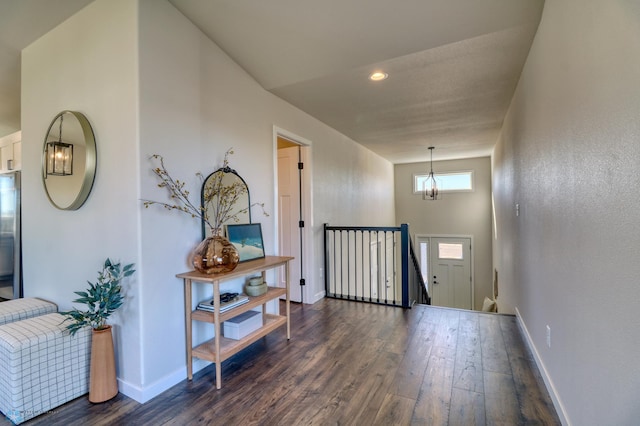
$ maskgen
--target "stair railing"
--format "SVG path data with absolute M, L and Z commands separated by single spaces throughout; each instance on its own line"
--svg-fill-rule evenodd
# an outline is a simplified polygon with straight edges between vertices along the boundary
M 328 297 L 410 308 L 413 303 L 426 303 L 430 301 L 410 239 L 408 225 L 404 224 L 398 227 L 330 226 L 325 223 L 324 228 L 325 257 L 324 262 L 325 291 Z

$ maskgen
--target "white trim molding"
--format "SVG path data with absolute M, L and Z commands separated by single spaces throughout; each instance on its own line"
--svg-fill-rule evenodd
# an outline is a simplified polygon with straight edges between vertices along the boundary
M 528 330 L 523 320 L 517 307 L 515 307 L 517 322 L 528 346 L 532 353 L 537 366 L 545 384 L 562 425 L 570 425 L 566 411 L 556 391 L 555 387 L 535 346 Z
M 186 365 L 161 379 L 147 386 L 143 387 L 133 385 L 119 378 L 118 383 L 119 391 L 128 397 L 133 399 L 139 403 L 144 404 L 187 378 L 187 370 Z M 197 359 L 193 359 L 193 374 L 213 363 L 208 361 Z
M 303 263 L 306 285 L 302 290 L 304 304 L 312 304 L 319 300 L 317 294 L 312 293 L 316 291 L 315 272 L 319 268 L 315 264 L 313 230 L 314 226 L 313 213 L 313 185 L 312 154 L 311 150 L 313 145 L 312 141 L 275 125 L 273 125 L 273 167 L 275 180 L 274 183 L 274 207 L 278 205 L 278 153 L 278 136 L 303 147 L 302 152 L 302 160 L 305 170 L 303 183 L 302 198 L 303 209 L 305 213 L 305 226 L 303 232 L 303 250 L 304 256 Z M 277 206 L 274 212 L 274 247 L 276 254 L 278 251 L 279 232 L 278 225 L 279 224 Z

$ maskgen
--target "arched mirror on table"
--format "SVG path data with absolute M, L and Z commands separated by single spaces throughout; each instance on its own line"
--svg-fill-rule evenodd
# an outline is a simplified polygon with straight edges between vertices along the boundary
M 209 220 L 211 224 L 217 223 L 215 216 L 216 212 L 228 212 L 223 216 L 235 219 L 225 222 L 223 221 L 219 224 L 222 226 L 235 223 L 241 223 L 246 224 L 251 223 L 251 215 L 250 208 L 251 204 L 249 190 L 247 185 L 243 178 L 234 170 L 229 167 L 222 167 L 209 175 L 205 179 L 202 186 L 201 197 L 201 204 L 206 211 L 205 215 Z M 207 223 L 203 221 L 202 226 L 203 239 L 212 235 L 212 229 Z M 221 235 L 225 229 L 219 229 Z M 220 191 L 224 191 L 223 195 Z
M 48 198 L 55 207 L 62 210 L 77 210 L 85 203 L 91 191 L 95 178 L 97 159 L 96 144 L 94 134 L 89 121 L 82 113 L 65 110 L 55 116 L 48 129 L 44 140 L 42 162 L 43 184 Z

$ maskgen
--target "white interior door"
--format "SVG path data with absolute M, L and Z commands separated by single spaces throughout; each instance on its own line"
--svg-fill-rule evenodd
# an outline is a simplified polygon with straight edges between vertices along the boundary
M 471 263 L 471 238 L 430 237 L 430 257 L 429 288 L 433 305 L 471 310 L 473 309 Z
M 299 146 L 278 149 L 278 198 L 279 222 L 278 226 L 279 232 L 279 254 L 283 256 L 291 256 L 295 258 L 290 263 L 290 300 L 298 302 L 302 302 L 302 295 L 300 283 L 301 276 L 300 259 L 300 230 L 299 226 L 300 204 L 300 190 L 298 165 L 299 159 Z M 280 272 L 278 278 L 280 287 L 284 287 L 284 273 Z

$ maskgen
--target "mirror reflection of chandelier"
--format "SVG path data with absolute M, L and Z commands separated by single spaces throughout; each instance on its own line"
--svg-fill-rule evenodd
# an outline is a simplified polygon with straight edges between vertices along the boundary
M 433 168 L 433 152 L 434 146 L 429 147 L 431 157 L 430 164 L 430 172 L 427 178 L 424 182 L 424 186 L 423 197 L 424 200 L 437 200 L 438 194 L 438 189 L 436 180 L 434 175 Z
M 67 176 L 72 175 L 73 171 L 73 145 L 62 142 L 62 137 L 63 115 L 60 115 L 59 130 L 59 134 L 58 141 L 48 142 L 46 146 L 46 156 L 47 160 L 46 167 L 46 175 Z

